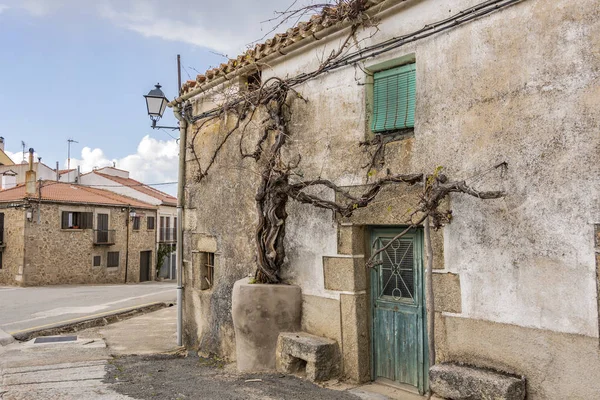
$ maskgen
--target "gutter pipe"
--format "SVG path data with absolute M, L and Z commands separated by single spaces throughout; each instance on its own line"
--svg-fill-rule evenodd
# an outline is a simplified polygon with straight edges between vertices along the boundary
M 177 346 L 183 346 L 182 323 L 183 313 L 182 309 L 183 287 L 182 277 L 183 275 L 183 227 L 184 221 L 183 216 L 184 198 L 185 176 L 185 166 L 187 135 L 187 121 L 183 116 L 182 109 L 177 105 L 173 107 L 174 116 L 179 120 L 180 137 L 179 142 L 180 146 L 179 155 L 178 186 L 177 197 L 177 217 L 178 221 L 177 226 L 176 259 L 177 289 Z

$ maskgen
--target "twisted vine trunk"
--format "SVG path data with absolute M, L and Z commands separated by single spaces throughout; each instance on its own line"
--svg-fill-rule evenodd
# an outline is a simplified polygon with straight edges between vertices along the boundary
M 260 283 L 279 283 L 281 280 L 279 274 L 280 270 L 285 258 L 284 237 L 285 239 L 285 223 L 288 215 L 286 211 L 286 206 L 288 199 L 288 195 L 281 190 L 288 184 L 288 174 L 281 174 L 277 177 L 267 176 L 263 176 L 259 191 L 256 197 L 256 203 L 258 215 L 258 224 L 255 237 L 257 246 L 257 261 L 258 267 L 255 276 L 255 280 Z
M 261 183 L 255 198 L 258 216 L 258 223 L 255 235 L 257 250 L 257 268 L 254 279 L 259 283 L 281 283 L 280 271 L 285 259 L 284 239 L 285 235 L 285 223 L 288 215 L 286 209 L 288 198 L 287 190 L 289 186 L 289 166 L 282 165 L 281 158 L 281 149 L 285 144 L 288 133 L 283 109 L 287 95 L 287 90 L 283 90 L 276 101 L 271 102 L 267 107 L 272 125 L 270 130 L 275 132 L 274 142 L 270 150 L 269 158 L 261 176 Z

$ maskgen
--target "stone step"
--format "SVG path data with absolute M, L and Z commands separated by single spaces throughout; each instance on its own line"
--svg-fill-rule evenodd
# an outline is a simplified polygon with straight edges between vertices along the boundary
M 443 398 L 454 400 L 492 399 L 497 400 L 524 400 L 526 393 L 526 382 L 525 378 L 512 375 L 487 369 L 453 363 L 443 363 L 431 367 L 429 371 L 429 382 L 431 390 Z
M 340 358 L 338 345 L 336 341 L 326 338 L 313 335 L 303 332 L 284 332 L 279 334 L 276 357 L 277 355 L 277 368 L 280 372 L 289 373 L 301 373 L 304 369 L 307 379 L 313 381 L 325 381 L 339 375 L 339 370 Z

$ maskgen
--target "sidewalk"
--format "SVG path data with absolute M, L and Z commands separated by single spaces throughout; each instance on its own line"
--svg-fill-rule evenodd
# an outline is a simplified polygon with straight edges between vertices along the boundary
M 306 400 L 322 399 L 341 400 L 422 400 L 422 397 L 382 385 L 372 384 L 357 386 L 335 381 L 319 386 L 292 376 L 275 373 L 245 374 L 238 373 L 234 364 L 228 364 L 218 359 L 204 359 L 192 354 L 184 358 L 175 355 L 180 350 L 176 345 L 176 307 L 171 307 L 116 323 L 60 337 L 74 340 L 56 343 L 34 343 L 35 339 L 25 343 L 13 343 L 0 348 L 0 400 L 61 400 L 196 399 L 283 399 Z
M 132 398 L 116 392 L 105 380 L 109 364 L 115 355 L 164 353 L 176 349 L 176 307 L 171 307 L 110 325 L 94 328 L 71 334 L 60 335 L 63 337 L 76 337 L 76 340 L 54 343 L 35 343 L 36 339 L 22 343 L 16 342 L 0 348 L 0 400 L 78 400 L 82 399 L 101 400 L 123 400 Z

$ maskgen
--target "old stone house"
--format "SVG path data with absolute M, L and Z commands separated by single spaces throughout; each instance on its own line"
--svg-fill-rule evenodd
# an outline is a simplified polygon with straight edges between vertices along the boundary
M 155 275 L 154 259 L 156 248 L 156 209 L 154 205 L 108 191 L 76 184 L 44 180 L 33 180 L 26 183 L 0 192 L 0 232 L 2 240 L 0 250 L 0 285 L 36 286 L 41 285 L 74 284 L 126 283 L 152 280 Z
M 293 86 L 299 97 L 290 101 L 289 135 L 285 155 L 302 179 L 325 178 L 352 191 L 387 173 L 433 173 L 440 165 L 451 179 L 461 179 L 481 189 L 504 189 L 504 198 L 485 201 L 468 196 L 450 195 L 453 220 L 433 236 L 436 330 L 427 334 L 425 323 L 423 269 L 426 252 L 420 227 L 386 251 L 383 266 L 367 271 L 364 266 L 372 251 L 406 226 L 406 216 L 419 200 L 422 187 L 389 186 L 367 207 L 356 210 L 349 219 L 291 199 L 287 205 L 285 282 L 301 286 L 303 298 L 302 331 L 336 340 L 340 348 L 342 376 L 360 382 L 379 379 L 425 391 L 427 386 L 426 336 L 435 335 L 437 362 L 461 362 L 527 377 L 527 399 L 593 399 L 600 393 L 598 278 L 600 223 L 600 3 L 595 0 L 570 1 L 390 0 L 366 2 L 369 25 L 362 24 L 348 42 L 352 21 L 332 21 L 329 13 L 320 14 L 184 85 L 182 96 L 174 102 L 192 122 L 187 131 L 184 231 L 184 329 L 186 345 L 235 360 L 235 336 L 230 313 L 233 282 L 255 271 L 256 195 L 261 171 L 252 157 L 240 158 L 240 149 L 253 150 L 252 144 L 261 137 L 265 115 L 258 112 L 244 129 L 230 135 L 236 119 L 227 113 L 209 121 L 210 112 L 225 101 L 229 89 L 244 91 L 260 79 L 305 77 L 346 44 L 342 57 L 348 61 Z M 360 142 L 384 143 L 377 157 L 373 177 L 365 167 L 372 159 L 373 147 Z M 334 201 L 334 191 L 321 187 L 318 193 Z M 207 174 L 206 169 L 219 145 L 221 149 Z M 507 169 L 492 168 L 505 161 Z
M 177 241 L 177 199 L 170 195 L 155 188 L 130 178 L 130 172 L 113 167 L 103 167 L 81 175 L 79 179 L 81 184 L 114 192 L 157 206 L 156 230 L 157 252 L 159 247 L 163 247 L 166 253 L 158 274 L 161 278 L 174 279 L 176 275 L 175 254 L 175 249 Z

